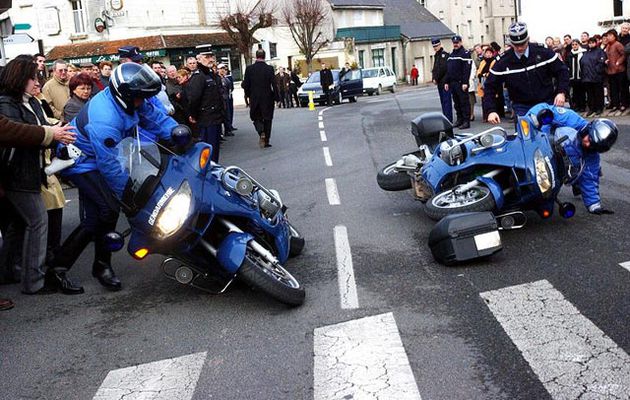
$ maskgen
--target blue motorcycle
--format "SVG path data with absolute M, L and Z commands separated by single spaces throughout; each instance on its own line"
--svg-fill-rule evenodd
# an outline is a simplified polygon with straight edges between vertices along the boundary
M 563 157 L 559 145 L 566 137 L 557 141 L 538 128 L 553 118 L 550 113 L 544 112 L 537 116 L 518 117 L 516 133 L 510 134 L 500 127 L 494 127 L 477 134 L 454 135 L 451 123 L 441 113 L 427 113 L 412 121 L 412 132 L 420 149 L 405 155 L 397 161 L 386 166 L 378 173 L 377 182 L 383 190 L 403 190 L 413 188 L 415 198 L 425 203 L 425 212 L 431 219 L 438 220 L 450 214 L 480 211 L 494 211 L 502 229 L 515 229 L 523 226 L 526 221 L 524 210 L 535 210 L 543 219 L 552 216 L 555 202 L 559 204 L 560 214 L 567 219 L 575 214 L 575 206 L 570 203 L 558 203 L 557 196 L 563 184 L 569 182 L 572 174 L 568 163 Z
M 180 154 L 173 152 L 161 145 L 130 137 L 121 141 L 117 146 L 119 163 L 132 179 L 133 187 L 123 201 L 130 228 L 123 236 L 131 235 L 126 249 L 134 258 L 141 260 L 149 254 L 167 255 L 161 266 L 165 274 L 176 281 L 213 293 L 222 293 L 237 278 L 281 302 L 293 306 L 302 304 L 306 296 L 303 287 L 283 266 L 290 257 L 300 254 L 304 245 L 304 239 L 288 220 L 285 207 L 277 191 L 267 189 L 238 167 L 225 167 L 211 162 L 211 146 L 203 142 L 190 146 Z M 111 243 L 125 244 L 122 235 L 112 233 Z

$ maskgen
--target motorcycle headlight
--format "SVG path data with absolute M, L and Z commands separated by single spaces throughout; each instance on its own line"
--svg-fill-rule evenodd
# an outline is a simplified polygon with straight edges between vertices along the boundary
M 190 186 L 188 182 L 184 181 L 177 192 L 173 195 L 160 212 L 156 220 L 156 226 L 159 238 L 163 239 L 169 237 L 179 230 L 189 216 L 192 200 L 192 194 Z
M 540 191 L 544 196 L 553 186 L 553 182 L 552 173 L 549 165 L 547 161 L 540 150 L 541 149 L 537 149 L 534 155 L 535 166 L 536 174 L 536 180 Z

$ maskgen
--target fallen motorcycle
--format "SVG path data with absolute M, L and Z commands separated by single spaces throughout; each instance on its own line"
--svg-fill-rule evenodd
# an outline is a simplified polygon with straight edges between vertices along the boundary
M 130 176 L 133 186 L 123 201 L 130 228 L 125 234 L 110 233 L 111 250 L 121 249 L 124 244 L 124 236 L 130 235 L 127 250 L 138 261 L 155 252 L 167 256 L 162 265 L 163 272 L 171 279 L 213 293 L 223 293 L 236 278 L 281 302 L 294 306 L 304 303 L 305 294 L 303 287 L 284 267 L 289 257 L 300 255 L 305 240 L 287 219 L 286 209 L 277 191 L 267 189 L 244 171 L 236 166 L 225 167 L 211 162 L 211 145 L 200 142 L 177 154 L 156 143 L 130 137 L 123 140 L 116 146 L 120 165 Z
M 397 161 L 389 164 L 380 170 L 377 176 L 378 185 L 385 190 L 404 190 L 412 188 L 415 198 L 425 204 L 425 212 L 431 219 L 438 220 L 449 215 L 458 213 L 492 211 L 496 216 L 500 229 L 515 229 L 524 226 L 527 220 L 523 211 L 534 210 L 543 218 L 548 218 L 552 215 L 555 203 L 559 204 L 559 212 L 565 219 L 575 215 L 575 206 L 570 203 L 559 203 L 557 196 L 562 186 L 571 174 L 570 169 L 559 151 L 560 144 L 566 136 L 554 142 L 553 138 L 539 129 L 542 124 L 549 123 L 552 117 L 547 111 L 537 116 L 519 117 L 516 132 L 511 134 L 501 127 L 493 127 L 477 134 L 453 134 L 453 126 L 441 113 L 426 113 L 412 121 L 412 133 L 419 147 L 416 151 L 404 155 Z

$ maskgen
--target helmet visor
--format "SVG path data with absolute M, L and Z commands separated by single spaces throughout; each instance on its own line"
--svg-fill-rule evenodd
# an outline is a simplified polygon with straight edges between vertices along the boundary
M 141 69 L 140 69 L 127 80 L 131 93 L 136 97 L 146 98 L 154 96 L 161 88 L 161 81 L 158 76 L 148 65 L 144 64 Z

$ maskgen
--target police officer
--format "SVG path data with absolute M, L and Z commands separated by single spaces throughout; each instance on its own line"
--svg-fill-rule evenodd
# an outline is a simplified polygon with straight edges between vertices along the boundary
M 501 123 L 494 100 L 497 94 L 502 95 L 504 83 L 506 85 L 515 115 L 523 116 L 533 106 L 542 102 L 559 106 L 564 106 L 569 88 L 569 75 L 567 66 L 562 62 L 554 51 L 536 43 L 530 43 L 526 23 L 516 22 L 509 26 L 508 34 L 511 46 L 503 55 L 498 57 L 494 66 L 490 69 L 490 73 L 485 83 L 483 100 L 485 109 L 489 110 L 488 122 L 495 124 Z M 554 78 L 557 83 L 554 87 Z
M 453 50 L 447 60 L 447 74 L 445 80 L 444 91 L 451 91 L 457 117 L 454 127 L 458 127 L 461 129 L 470 129 L 470 103 L 468 93 L 468 85 L 470 78 L 472 59 L 470 53 L 463 47 L 461 35 L 452 36 Z
M 444 50 L 439 39 L 433 38 L 431 41 L 435 53 L 434 58 L 434 64 L 432 70 L 432 82 L 437 85 L 442 111 L 443 114 L 447 117 L 449 121 L 453 122 L 452 107 L 452 99 L 450 91 L 445 91 L 444 87 L 446 83 L 447 65 L 447 60 L 450 54 Z
M 196 124 L 201 140 L 212 146 L 212 161 L 218 162 L 220 147 L 220 139 L 222 131 L 222 125 L 224 121 L 226 113 L 223 98 L 223 88 L 221 77 L 213 71 L 216 60 L 214 53 L 209 50 L 200 52 L 198 59 L 198 67 L 192 74 L 185 88 L 189 103 L 189 123 Z
M 614 123 L 607 119 L 595 119 L 589 122 L 572 110 L 544 103 L 540 103 L 531 108 L 528 113 L 535 121 L 541 111 L 547 109 L 552 111 L 554 117 L 550 124 L 541 128 L 545 131 L 554 131 L 554 136 L 559 139 L 566 135 L 568 139 L 561 142 L 563 156 L 571 167 L 571 173 L 565 184 L 573 185 L 575 195 L 581 194 L 583 202 L 589 213 L 599 215 L 615 213 L 602 206 L 599 190 L 599 182 L 601 174 L 600 154 L 609 150 L 614 144 L 618 136 L 618 129 Z

